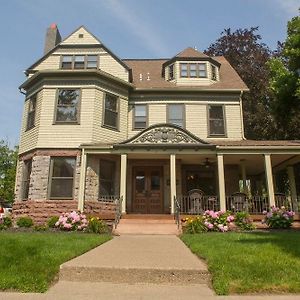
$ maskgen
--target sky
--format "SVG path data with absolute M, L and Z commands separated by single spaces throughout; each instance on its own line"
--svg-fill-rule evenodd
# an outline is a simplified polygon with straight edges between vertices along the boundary
M 219 37 L 224 28 L 238 29 L 259 26 L 259 33 L 262 37 L 262 41 L 272 49 L 276 49 L 277 41 L 283 41 L 286 37 L 286 23 L 294 16 L 298 15 L 299 0 L 182 0 L 2 0 L 0 14 L 0 63 L 2 70 L 0 77 L 0 138 L 8 141 L 11 146 L 17 145 L 19 141 L 19 136 L 24 100 L 24 95 L 20 94 L 18 88 L 26 78 L 23 71 L 41 57 L 43 53 L 45 33 L 51 23 L 56 23 L 63 38 L 68 35 L 81 25 L 85 26 L 120 58 L 164 58 L 171 57 L 187 47 L 196 47 L 200 52 L 204 50 Z

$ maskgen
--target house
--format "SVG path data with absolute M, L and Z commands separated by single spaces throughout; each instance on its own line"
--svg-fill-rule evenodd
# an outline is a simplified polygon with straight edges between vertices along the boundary
M 296 209 L 300 193 L 300 141 L 260 141 L 248 140 L 244 138 L 242 97 L 249 89 L 224 57 L 211 57 L 192 48 L 187 48 L 171 58 L 155 59 L 120 59 L 97 38 L 82 26 L 62 40 L 56 24 L 52 24 L 47 31 L 44 56 L 26 70 L 26 81 L 19 87 L 25 98 L 16 181 L 16 192 L 14 208 L 14 215 L 28 214 L 40 221 L 50 216 L 75 209 L 103 216 L 111 214 L 119 204 L 123 214 L 174 214 L 179 205 L 182 213 L 194 214 L 206 209 L 220 209 L 247 210 L 253 214 L 259 214 L 270 205 L 289 205 Z

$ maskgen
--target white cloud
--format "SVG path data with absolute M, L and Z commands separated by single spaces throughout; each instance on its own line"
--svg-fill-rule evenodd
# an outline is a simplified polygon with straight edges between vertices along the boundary
M 117 18 L 122 22 L 128 27 L 128 31 L 132 33 L 142 41 L 145 45 L 147 47 L 153 51 L 156 55 L 163 56 L 169 53 L 168 47 L 154 27 L 150 25 L 145 23 L 145 21 L 140 18 L 136 15 L 127 7 L 117 0 L 108 0 L 104 2 L 107 8 L 112 12 L 113 16 Z

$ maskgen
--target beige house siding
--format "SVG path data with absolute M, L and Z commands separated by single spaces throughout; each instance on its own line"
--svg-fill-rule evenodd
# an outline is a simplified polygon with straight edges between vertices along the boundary
M 119 62 L 110 55 L 107 53 L 103 53 L 100 57 L 100 69 L 104 71 L 128 82 L 129 81 L 128 70 L 123 67 Z
M 72 34 L 60 44 L 64 45 L 68 45 L 81 44 L 79 45 L 86 44 L 100 44 L 98 40 L 83 28 L 80 28 Z M 80 33 L 81 34 L 83 34 L 83 38 L 79 38 Z
M 36 104 L 35 123 L 35 127 L 31 128 L 30 130 L 26 131 L 29 102 L 29 97 L 25 100 L 23 113 L 21 129 L 21 135 L 19 149 L 19 153 L 23 153 L 32 149 L 36 147 L 37 145 L 38 138 L 39 134 L 39 130 L 41 121 L 40 120 L 42 105 L 42 98 L 43 93 L 44 92 L 40 91 L 37 94 Z
M 53 54 L 44 59 L 43 61 L 34 68 L 34 70 L 56 70 L 60 68 L 60 55 L 53 53 Z
M 93 137 L 92 139 L 94 143 L 111 143 L 120 142 L 127 139 L 127 132 L 128 100 L 123 97 L 119 97 L 119 130 L 110 129 L 103 127 L 104 107 L 104 100 L 105 92 L 97 89 L 95 92 L 94 115 L 93 120 Z
M 224 104 L 225 108 L 224 110 L 225 114 L 225 124 L 227 133 L 227 137 L 221 137 L 218 139 L 225 139 L 238 140 L 242 139 L 242 126 L 239 103 L 233 104 L 225 104 L 221 101 L 213 102 L 197 103 L 194 101 L 185 101 L 187 100 L 181 102 L 179 101 L 175 103 L 182 103 L 185 105 L 185 119 L 186 129 L 188 130 L 200 138 L 205 139 L 209 139 L 208 126 L 208 116 L 207 109 L 208 105 L 213 104 Z M 160 123 L 167 123 L 167 104 L 160 102 L 162 103 L 152 103 L 148 104 L 148 126 Z M 128 115 L 128 134 L 130 138 L 139 132 L 139 130 L 133 130 L 133 121 L 134 109 L 130 107 Z M 167 103 L 174 103 L 169 101 Z
M 81 144 L 91 142 L 92 138 L 93 124 L 92 120 L 95 89 L 81 88 L 81 93 L 79 119 L 80 123 L 68 125 L 66 124 L 54 124 L 55 110 L 56 108 L 57 88 L 45 88 L 43 91 L 43 108 L 41 112 L 41 122 L 37 147 L 42 148 L 72 148 L 77 147 Z

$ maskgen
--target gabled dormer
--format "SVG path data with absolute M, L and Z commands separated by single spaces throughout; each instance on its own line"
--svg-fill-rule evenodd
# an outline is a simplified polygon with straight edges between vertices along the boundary
M 163 72 L 165 80 L 171 82 L 175 83 L 177 85 L 209 85 L 218 82 L 220 79 L 219 71 L 220 63 L 214 59 L 203 53 L 194 49 L 190 47 L 184 50 L 163 64 Z

